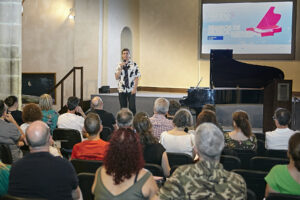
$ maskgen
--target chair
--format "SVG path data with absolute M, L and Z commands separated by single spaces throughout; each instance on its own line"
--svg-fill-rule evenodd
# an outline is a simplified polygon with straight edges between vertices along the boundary
M 285 158 L 287 158 L 287 150 L 274 150 L 268 149 L 267 151 L 266 149 L 265 156 L 270 157 Z
M 74 167 L 77 174 L 85 172 L 88 173 L 95 173 L 97 169 L 101 166 L 102 166 L 103 162 L 102 161 L 94 160 L 86 160 L 76 159 L 72 159 L 71 162 Z
M 256 151 L 252 150 L 248 150 L 228 149 L 224 149 L 222 153 L 222 155 L 230 155 L 238 157 L 241 161 L 241 167 L 242 169 L 246 169 L 249 168 L 250 160 L 252 157 L 256 156 Z
M 91 189 L 94 181 L 95 175 L 94 173 L 80 173 L 79 175 L 78 173 L 79 184 L 80 190 L 81 188 L 82 195 L 84 200 L 94 200 L 94 196 L 91 192 Z
M 264 141 L 265 141 L 265 134 L 263 133 L 254 133 L 257 139 Z
M 111 128 L 107 127 L 104 126 L 102 132 L 100 134 L 100 138 L 105 141 L 109 141 L 111 137 L 112 132 Z
M 8 195 L 5 195 L 1 197 L 0 196 L 0 200 L 45 200 L 47 199 L 41 198 L 32 198 L 18 197 L 10 195 L 6 194 Z
M 144 168 L 148 170 L 152 173 L 153 176 L 157 176 L 164 177 L 164 175 L 162 167 L 160 165 L 148 163 L 145 163 L 145 164 Z
M 12 156 L 10 148 L 8 144 L 0 144 L 0 158 L 3 163 L 8 164 L 12 164 L 13 162 Z
M 261 171 L 252 170 L 240 169 L 234 169 L 232 171 L 241 175 L 244 179 L 247 185 L 247 189 L 248 188 L 255 192 L 257 199 L 262 199 L 264 198 L 266 183 L 264 179 L 264 178 L 267 174 L 267 172 Z
M 257 155 L 260 156 L 264 156 L 265 154 L 266 149 L 265 148 L 265 141 L 260 139 L 257 139 Z
M 251 189 L 247 188 L 247 200 L 256 200 L 256 198 L 257 200 L 256 195 Z
M 235 156 L 227 155 L 221 155 L 220 162 L 226 170 L 230 171 L 234 169 L 240 169 L 241 165 L 241 162 L 239 158 Z
M 81 142 L 81 133 L 77 130 L 73 129 L 57 128 L 53 130 L 53 140 L 55 141 L 59 141 L 60 143 L 61 152 L 64 156 L 68 158 L 71 155 L 73 146 L 78 143 Z
M 167 152 L 167 155 L 170 167 L 172 168 L 172 166 L 177 165 L 191 164 L 195 162 L 194 161 L 193 159 L 190 155 L 182 153 L 177 153 Z
M 266 200 L 300 200 L 300 195 L 291 195 L 287 194 L 273 193 L 269 193 L 268 198 L 267 196 Z
M 268 157 L 264 157 L 256 156 L 252 158 L 251 157 L 250 164 L 250 169 L 254 170 L 258 170 L 265 171 L 267 172 L 271 170 L 272 167 L 278 164 L 288 164 L 290 160 L 282 158 Z

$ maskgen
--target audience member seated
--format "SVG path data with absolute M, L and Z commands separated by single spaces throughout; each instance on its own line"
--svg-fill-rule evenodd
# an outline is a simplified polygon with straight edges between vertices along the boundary
M 206 199 L 216 199 L 229 200 L 238 199 L 242 200 L 246 199 L 247 190 L 245 182 L 241 176 L 232 172 L 226 171 L 223 167 L 221 163 L 219 163 L 221 153 L 224 146 L 224 137 L 222 132 L 218 127 L 211 123 L 203 123 L 195 130 L 195 148 L 200 159 L 197 163 L 178 167 L 172 175 L 166 182 L 159 192 L 159 197 L 161 200 L 178 199 L 187 199 L 191 200 Z
M 132 128 L 133 118 L 133 113 L 127 108 L 123 108 L 117 113 L 116 117 L 117 125 L 119 128 Z
M 92 109 L 91 112 L 98 114 L 102 122 L 102 125 L 106 127 L 109 127 L 112 131 L 117 130 L 117 127 L 115 118 L 112 113 L 108 112 L 104 110 L 103 109 L 103 102 L 101 98 L 97 96 L 91 100 L 91 105 Z
M 6 194 L 7 194 L 9 178 L 10 165 L 6 165 L 0 161 L 0 197 Z
M 10 173 L 9 181 L 8 194 L 19 197 L 36 198 L 43 198 L 51 200 L 63 200 L 80 199 L 80 190 L 78 186 L 78 180 L 74 169 L 69 161 L 61 158 L 52 156 L 49 152 L 49 146 L 52 139 L 48 125 L 41 121 L 35 121 L 29 125 L 26 135 L 26 139 L 29 145 L 30 153 L 12 165 Z
M 169 103 L 169 107 L 166 117 L 168 118 L 166 119 L 173 120 L 174 117 L 176 113 L 181 107 L 180 103 L 178 101 L 174 100 L 170 100 Z
M 275 112 L 273 118 L 274 121 L 277 128 L 274 131 L 266 132 L 265 138 L 266 136 L 265 145 L 266 149 L 283 150 L 287 150 L 288 148 L 288 143 L 289 139 L 295 132 L 288 127 L 289 124 L 291 120 L 291 115 L 289 111 L 287 109 L 283 108 L 278 108 Z
M 120 200 L 127 199 L 134 200 L 149 199 L 154 196 L 158 189 L 153 177 L 149 171 L 143 169 L 144 164 L 142 148 L 137 134 L 130 128 L 119 128 L 112 136 L 107 153 L 104 158 L 104 165 L 97 170 L 92 188 L 92 192 L 95 196 L 95 200 L 102 199 L 111 199 Z
M 23 109 L 22 118 L 24 122 L 20 127 L 25 134 L 26 132 L 26 130 L 31 123 L 38 120 L 42 120 L 43 115 L 42 114 L 40 107 L 37 104 L 33 103 L 28 103 L 30 104 L 26 104 Z
M 22 131 L 26 134 L 27 129 L 31 123 L 35 121 L 42 120 L 43 115 L 41 110 L 39 106 L 33 103 L 28 103 L 23 109 L 22 117 L 24 122 L 21 126 Z M 59 149 L 53 146 L 54 144 L 53 140 L 50 146 L 49 145 L 49 150 L 52 155 L 62 157 L 61 153 Z
M 234 130 L 232 132 L 226 133 L 224 134 L 225 140 L 225 147 L 229 149 L 246 150 L 252 150 L 256 151 L 257 147 L 257 141 L 256 137 L 252 132 L 252 130 L 251 125 L 249 121 L 248 114 L 244 111 L 237 111 L 232 114 L 233 121 L 233 126 Z
M 81 134 L 82 139 L 83 139 L 82 132 L 83 134 L 82 128 L 83 130 L 84 123 L 84 119 L 86 116 L 83 111 L 81 107 L 79 105 L 80 100 L 76 97 L 73 96 L 68 98 L 67 106 L 68 110 L 67 113 L 65 113 L 59 116 L 57 124 L 58 128 L 65 128 L 78 130 Z M 77 113 L 81 114 L 81 116 L 74 114 Z
M 18 98 L 15 96 L 10 96 L 6 98 L 4 102 L 5 102 L 6 106 L 8 107 L 7 112 L 8 113 L 10 113 L 13 117 L 19 126 L 22 124 L 23 124 L 22 115 L 22 111 L 18 110 L 19 105 L 18 102 Z
M 57 122 L 59 114 L 53 109 L 52 108 L 53 101 L 52 97 L 48 94 L 44 94 L 40 96 L 39 101 L 39 105 L 42 111 L 42 121 L 44 121 L 49 127 L 51 132 L 51 136 L 53 134 L 53 130 L 56 128 L 57 124 Z
M 95 113 L 89 113 L 86 118 L 84 122 L 84 128 L 88 134 L 88 139 L 80 143 L 76 144 L 73 148 L 72 152 L 71 159 L 75 159 L 94 160 L 103 160 L 106 151 L 108 147 L 108 142 L 102 140 L 99 135 L 102 130 L 101 120 L 100 120 L 99 116 Z
M 269 173 L 265 178 L 265 179 L 267 183 L 265 195 L 266 197 L 271 193 L 280 193 L 296 195 L 300 195 L 300 132 L 297 132 L 292 135 L 289 140 L 288 147 L 288 153 L 289 161 L 290 161 L 288 165 L 277 165 L 273 167 Z
M 22 158 L 23 154 L 19 147 L 20 146 L 24 145 L 23 141 L 25 137 L 24 133 L 23 132 L 17 123 L 12 116 L 12 115 L 7 113 L 7 109 L 5 105 L 3 100 L 0 100 L 0 139 L 1 143 L 10 145 L 9 146 L 12 154 L 13 162 L 14 162 L 21 158 Z
M 146 163 L 156 164 L 161 166 L 163 170 L 165 177 L 168 177 L 170 174 L 170 168 L 168 160 L 167 154 L 164 147 L 159 143 L 157 138 L 153 136 L 152 131 L 152 125 L 147 114 L 142 112 L 136 114 L 134 118 L 133 125 L 138 134 L 140 138 L 140 141 L 143 147 L 143 151 L 144 159 Z
M 151 122 L 153 126 L 153 135 L 157 138 L 159 139 L 162 132 L 167 131 L 168 131 L 174 128 L 174 127 L 171 120 L 168 119 L 164 116 L 167 114 L 169 107 L 169 102 L 167 99 L 163 98 L 157 98 L 154 103 L 154 114 L 150 119 Z
M 186 109 L 181 109 L 176 112 L 173 121 L 175 128 L 171 129 L 173 130 L 163 132 L 160 137 L 160 143 L 163 145 L 167 152 L 182 153 L 184 153 L 194 157 L 193 146 L 194 148 L 194 136 L 193 134 L 188 132 L 188 127 L 190 127 L 193 125 L 193 121 L 191 113 Z
M 202 111 L 205 110 L 209 110 L 215 113 L 216 113 L 216 109 L 214 105 L 212 104 L 205 104 L 202 109 Z
M 215 112 L 214 112 L 210 110 L 205 110 L 205 109 L 203 110 L 198 114 L 196 122 L 196 127 L 195 125 L 196 129 L 200 124 L 207 122 L 213 123 L 214 124 L 219 127 L 219 125 L 218 125 Z

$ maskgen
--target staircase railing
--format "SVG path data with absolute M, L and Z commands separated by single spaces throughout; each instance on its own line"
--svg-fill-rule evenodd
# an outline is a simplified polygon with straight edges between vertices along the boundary
M 80 99 L 83 100 L 83 66 L 79 66 L 81 67 L 73 67 L 58 83 L 48 92 L 50 93 L 54 91 L 57 87 L 61 86 L 61 108 L 63 107 L 64 103 L 64 82 L 73 72 L 73 96 L 76 96 L 76 70 L 80 70 Z

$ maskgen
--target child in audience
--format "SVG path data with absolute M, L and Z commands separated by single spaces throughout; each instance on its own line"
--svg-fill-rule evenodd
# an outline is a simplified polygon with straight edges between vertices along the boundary
M 289 140 L 288 151 L 288 156 L 290 161 L 288 165 L 277 165 L 273 167 L 269 173 L 265 178 L 266 182 L 267 182 L 265 194 L 266 198 L 270 193 L 280 193 L 296 195 L 300 195 L 300 132 L 296 132 L 295 134 L 291 136 Z

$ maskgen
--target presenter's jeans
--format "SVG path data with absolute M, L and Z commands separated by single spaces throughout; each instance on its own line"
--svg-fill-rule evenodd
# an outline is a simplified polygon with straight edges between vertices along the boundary
M 135 102 L 136 96 L 135 94 L 127 93 L 119 93 L 119 97 L 120 107 L 123 108 L 127 108 L 128 103 L 129 104 L 129 108 L 134 115 L 135 115 L 136 111 L 136 107 Z

